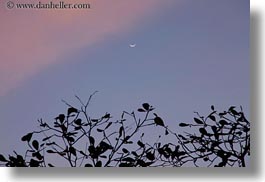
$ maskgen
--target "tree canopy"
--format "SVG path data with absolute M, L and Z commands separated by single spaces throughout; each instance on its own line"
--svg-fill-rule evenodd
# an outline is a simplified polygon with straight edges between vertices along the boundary
M 211 106 L 209 115 L 203 116 L 196 112 L 192 122 L 186 123 L 182 122 L 178 124 L 182 131 L 175 132 L 168 125 L 149 103 L 144 103 L 134 112 L 123 111 L 119 119 L 113 118 L 111 114 L 107 112 L 102 116 L 95 118 L 89 115 L 87 108 L 94 94 L 93 93 L 85 103 L 76 95 L 82 107 L 75 107 L 65 102 L 68 108 L 65 113 L 58 114 L 51 123 L 42 120 L 38 120 L 38 130 L 27 133 L 21 139 L 27 146 L 26 152 L 22 155 L 17 153 L 16 151 L 8 156 L 0 155 L 0 165 L 10 167 L 54 167 L 58 166 L 73 167 L 179 167 L 183 166 L 206 167 L 222 167 L 231 166 L 246 167 L 246 159 L 250 154 L 250 122 L 246 119 L 242 108 L 237 108 L 233 105 L 226 111 L 220 112 L 216 111 L 215 107 Z M 165 139 L 170 137 L 170 141 Z

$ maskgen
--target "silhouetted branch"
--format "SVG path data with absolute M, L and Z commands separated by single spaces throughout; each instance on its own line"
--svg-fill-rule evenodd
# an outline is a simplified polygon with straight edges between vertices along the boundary
M 103 116 L 95 118 L 88 115 L 87 108 L 92 98 L 97 92 L 94 92 L 85 103 L 77 96 L 75 96 L 81 105 L 80 110 L 63 100 L 68 108 L 66 113 L 57 116 L 52 123 L 44 122 L 42 119 L 38 120 L 39 130 L 27 134 L 20 139 L 27 144 L 28 148 L 23 157 L 14 151 L 15 155 L 11 155 L 7 158 L 0 154 L 0 165 L 10 167 L 55 167 L 58 159 L 66 161 L 70 167 L 174 167 L 180 167 L 186 165 L 190 165 L 198 167 L 203 166 L 209 167 L 214 166 L 218 167 L 233 166 L 237 165 L 241 167 L 247 166 L 245 160 L 247 155 L 250 155 L 250 124 L 245 117 L 242 108 L 238 112 L 234 106 L 219 114 L 212 105 L 210 114 L 205 117 L 196 112 L 196 116 L 193 123 L 180 123 L 179 126 L 192 128 L 192 133 L 187 130 L 180 134 L 173 131 L 165 123 L 161 117 L 154 113 L 154 107 L 147 103 L 142 104 L 142 107 L 137 110 L 137 113 L 133 112 L 123 111 L 120 118 L 116 121 L 111 114 L 106 112 Z M 176 142 L 161 142 L 162 138 L 170 136 Z M 145 138 L 145 132 L 153 127 L 155 133 L 146 133 L 150 135 Z M 164 135 L 160 133 L 161 129 L 166 131 Z

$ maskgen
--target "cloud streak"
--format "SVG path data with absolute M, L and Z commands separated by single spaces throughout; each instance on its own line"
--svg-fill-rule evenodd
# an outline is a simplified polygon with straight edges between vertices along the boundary
M 135 26 L 144 18 L 158 9 L 162 2 L 159 0 L 144 0 L 146 1 L 136 0 L 127 1 L 121 0 L 110 1 L 100 0 L 90 0 L 91 9 L 87 10 L 83 9 L 79 10 L 30 10 L 20 9 L 8 10 L 3 7 L 0 8 L 0 20 L 1 24 L 0 45 L 0 96 L 4 96 L 9 91 L 16 88 L 28 79 L 49 66 L 62 62 L 64 56 L 76 50 L 85 46 L 90 46 L 104 40 L 109 36 L 123 33 L 128 31 Z M 86 0 L 80 0 L 76 1 L 71 0 L 66 2 L 82 3 L 86 3 Z M 35 1 L 26 1 L 30 3 Z

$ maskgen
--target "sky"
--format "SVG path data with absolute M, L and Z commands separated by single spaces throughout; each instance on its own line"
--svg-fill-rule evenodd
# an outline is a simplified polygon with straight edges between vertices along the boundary
M 85 100 L 95 91 L 99 91 L 93 99 L 89 108 L 93 116 L 101 115 L 106 112 L 110 112 L 115 117 L 119 117 L 123 110 L 131 111 L 137 109 L 142 103 L 147 102 L 154 106 L 159 114 L 169 126 L 176 126 L 179 122 L 191 121 L 195 111 L 205 114 L 209 114 L 211 105 L 222 111 L 232 105 L 242 106 L 249 117 L 250 103 L 249 21 L 249 0 L 205 0 L 201 1 L 191 0 L 136 0 L 130 1 L 118 0 L 112 1 L 90 0 L 91 10 L 7 10 L 1 3 L 0 12 L 0 114 L 1 118 L 0 139 L 0 153 L 9 153 L 15 149 L 23 151 L 24 145 L 20 141 L 21 136 L 35 129 L 39 118 L 51 121 L 58 113 L 65 112 L 66 106 L 61 102 L 62 98 L 70 103 L 77 104 L 75 94 Z M 132 49 L 129 44 L 137 44 Z M 86 2 L 86 0 L 78 0 L 77 2 Z

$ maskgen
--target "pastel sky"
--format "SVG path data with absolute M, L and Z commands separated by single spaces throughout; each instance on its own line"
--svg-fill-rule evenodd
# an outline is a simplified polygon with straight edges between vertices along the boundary
M 134 27 L 142 17 L 147 15 L 159 7 L 162 1 L 154 0 L 147 0 L 143 2 L 139 0 L 133 1 L 116 0 L 114 4 L 114 1 L 95 0 L 88 1 L 92 5 L 92 10 L 19 10 L 9 11 L 2 5 L 0 11 L 1 33 L 0 38 L 1 42 L 0 49 L 1 58 L 0 63 L 0 81 L 1 85 L 0 90 L 0 95 L 4 95 L 9 91 L 18 87 L 28 78 L 51 65 L 64 61 L 64 57 L 69 53 L 86 46 L 90 46 L 104 40 L 107 36 L 116 35 L 121 35 Z M 88 3 L 82 0 L 74 1 L 72 0 L 67 3 Z M 23 1 L 26 2 L 36 2 L 34 1 Z M 13 1 L 17 3 L 22 1 Z
M 1 118 L 0 141 L 0 152 L 9 152 L 15 149 L 23 151 L 23 146 L 19 140 L 22 135 L 37 128 L 37 118 L 52 120 L 58 113 L 64 112 L 66 108 L 61 99 L 76 104 L 75 94 L 86 100 L 93 91 L 99 91 L 90 106 L 92 116 L 108 112 L 117 117 L 124 110 L 135 110 L 144 102 L 150 102 L 169 125 L 175 126 L 180 122 L 192 120 L 194 110 L 207 115 L 210 105 L 215 105 L 217 109 L 223 110 L 232 105 L 242 106 L 248 115 L 250 109 L 249 38 L 249 0 L 243 0 L 162 0 L 88 0 L 91 5 L 91 10 L 7 10 L 1 1 L 0 14 L 0 114 Z M 136 48 L 130 48 L 129 44 L 137 44 Z M 85 0 L 79 0 L 71 2 L 88 2 Z

